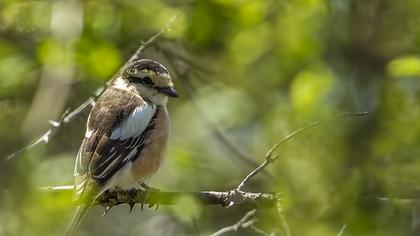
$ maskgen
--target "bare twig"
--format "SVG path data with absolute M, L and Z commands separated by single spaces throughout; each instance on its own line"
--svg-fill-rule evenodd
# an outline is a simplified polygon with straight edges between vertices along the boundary
M 263 163 L 247 175 L 238 186 L 235 190 L 242 190 L 253 177 L 266 168 L 266 166 L 278 159 L 278 155 L 273 156 L 273 152 L 282 144 L 286 142 L 296 135 L 306 130 L 307 129 L 322 123 L 328 121 L 344 117 L 353 116 L 363 116 L 368 114 L 368 112 L 358 112 L 354 113 L 346 113 L 323 120 L 319 120 L 311 123 L 305 126 L 294 131 L 274 144 L 265 155 L 265 159 Z
M 95 93 L 79 106 L 77 108 L 70 112 L 67 110 L 63 113 L 59 121 L 50 121 L 51 126 L 49 130 L 47 131 L 40 137 L 33 142 L 29 144 L 17 151 L 7 156 L 6 159 L 10 160 L 17 156 L 23 152 L 28 150 L 42 143 L 48 143 L 49 140 L 58 133 L 63 124 L 69 123 L 74 118 L 80 115 L 90 105 L 94 105 L 96 98 L 100 96 L 105 89 L 110 83 L 118 74 L 117 72 L 106 84 L 96 89 Z M 175 20 L 177 16 L 174 16 L 169 19 L 167 23 L 159 32 L 155 34 L 146 41 L 142 41 L 141 44 L 136 51 L 130 58 L 122 68 L 127 64 L 136 60 L 141 57 L 140 55 L 148 45 L 152 44 L 159 36 L 170 29 L 170 27 Z
M 346 225 L 343 225 L 341 229 L 337 235 L 338 236 L 342 236 L 346 228 Z
M 41 190 L 46 191 L 52 192 L 67 191 L 72 191 L 74 190 L 74 186 L 72 185 L 67 185 L 65 186 L 54 186 L 42 187 Z
M 416 204 L 420 202 L 420 199 L 418 198 L 399 198 L 381 197 L 376 198 L 380 201 L 388 202 L 392 202 L 400 204 Z
M 290 228 L 286 220 L 285 215 L 283 211 L 283 208 L 281 203 L 280 200 L 278 200 L 277 205 L 277 211 L 280 218 L 281 223 L 283 230 L 284 228 L 285 234 L 287 236 L 291 236 L 291 233 Z
M 49 122 L 51 126 L 51 128 L 47 131 L 35 141 L 25 146 L 19 150 L 7 156 L 6 159 L 9 160 L 18 155 L 29 149 L 30 149 L 42 143 L 48 143 L 51 138 L 52 137 L 57 133 L 62 124 L 66 122 L 66 118 L 69 113 L 69 110 L 66 110 L 62 115 L 59 121 L 54 121 L 50 120 Z
M 252 228 L 254 232 L 260 235 L 267 236 L 275 236 L 275 231 L 270 232 L 272 233 L 267 233 L 261 229 L 255 226 L 256 225 L 251 225 L 251 230 Z
M 253 209 L 245 214 L 244 217 L 239 220 L 239 221 L 232 225 L 227 227 L 225 227 L 210 235 L 211 236 L 218 236 L 228 232 L 234 231 L 234 232 L 238 231 L 239 228 L 247 228 L 251 226 L 257 221 L 256 214 L 256 209 Z
M 250 180 L 261 171 L 269 164 L 272 162 L 274 162 L 278 157 L 278 155 L 274 156 L 276 157 L 266 156 L 264 162 L 250 173 L 247 175 L 237 187 L 236 190 L 241 191 Z
M 204 191 L 198 192 L 174 192 L 152 191 L 148 191 L 139 189 L 135 190 L 111 189 L 97 198 L 96 203 L 97 205 L 101 205 L 107 207 L 112 207 L 123 203 L 132 204 L 136 203 L 140 204 L 155 205 L 172 205 L 176 203 L 176 199 L 182 196 L 190 196 L 196 199 L 204 205 L 218 205 L 225 206 L 232 201 L 234 201 L 236 205 L 247 205 L 270 206 L 275 206 L 275 205 L 279 199 L 279 195 L 274 193 L 264 193 L 242 192 L 238 192 L 233 196 L 231 192 Z M 73 186 L 57 186 L 55 187 L 47 187 L 43 188 L 41 190 L 56 193 L 73 193 Z
M 335 116 L 323 120 L 319 120 L 311 123 L 303 127 L 296 130 L 277 142 L 278 143 L 274 144 L 272 148 L 268 151 L 266 156 L 271 156 L 274 151 L 282 144 L 289 140 L 294 136 L 302 132 L 307 129 L 322 123 L 333 120 L 345 117 L 353 117 L 364 116 L 369 115 L 367 111 L 363 112 L 356 112 L 352 113 L 348 112 Z
M 128 62 L 132 62 L 138 59 L 139 59 L 141 53 L 145 48 L 147 46 L 153 43 L 159 36 L 167 31 L 169 31 L 171 26 L 176 19 L 177 17 L 177 15 L 175 15 L 171 17 L 166 24 L 161 30 L 146 41 L 142 41 L 141 44 L 141 45 L 136 51 L 132 57 L 130 58 Z

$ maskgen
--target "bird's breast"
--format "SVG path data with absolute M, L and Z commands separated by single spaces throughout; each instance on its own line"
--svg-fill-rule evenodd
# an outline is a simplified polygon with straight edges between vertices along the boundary
M 157 111 L 156 118 L 153 120 L 154 126 L 150 133 L 145 141 L 145 146 L 140 155 L 137 159 L 133 161 L 132 170 L 131 170 L 134 177 L 137 181 L 142 181 L 148 178 L 152 175 L 156 173 L 161 165 L 164 159 L 168 142 L 170 129 L 168 112 L 165 106 L 161 106 Z

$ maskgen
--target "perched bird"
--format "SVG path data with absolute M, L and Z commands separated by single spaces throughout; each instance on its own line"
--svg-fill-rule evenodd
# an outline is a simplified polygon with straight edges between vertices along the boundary
M 80 204 L 77 209 L 72 222 L 66 232 L 69 236 L 75 231 L 89 207 L 94 203 L 95 199 L 107 190 L 116 187 L 127 189 L 133 188 L 138 184 L 142 183 L 159 169 L 165 154 L 165 149 L 168 142 L 170 128 L 168 112 L 166 106 L 168 97 L 178 97 L 167 69 L 158 62 L 147 59 L 139 59 L 125 66 L 98 99 L 91 111 L 87 123 L 87 129 L 76 159 L 74 174 L 75 178 L 74 193 L 76 201 Z

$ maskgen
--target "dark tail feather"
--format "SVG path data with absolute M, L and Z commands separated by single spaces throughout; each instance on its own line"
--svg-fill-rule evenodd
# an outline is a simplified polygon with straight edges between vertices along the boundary
M 84 204 L 79 206 L 78 206 L 75 211 L 71 222 L 68 225 L 65 231 L 65 235 L 67 236 L 71 236 L 76 230 L 80 224 L 90 206 L 90 204 Z

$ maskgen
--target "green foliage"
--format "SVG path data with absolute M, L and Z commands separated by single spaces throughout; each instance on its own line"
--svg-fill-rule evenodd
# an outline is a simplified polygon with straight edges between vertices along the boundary
M 4 157 L 36 138 L 49 127 L 48 120 L 58 120 L 67 107 L 75 108 L 117 72 L 142 42 L 165 27 L 172 15 L 178 17 L 167 31 L 145 49 L 143 56 L 159 60 L 169 68 L 181 97 L 168 103 L 171 119 L 172 131 L 167 160 L 158 174 L 151 179 L 151 186 L 170 191 L 231 190 L 254 168 L 240 159 L 229 147 L 231 143 L 254 162 L 261 163 L 268 148 L 282 137 L 310 122 L 345 112 L 370 111 L 368 117 L 333 120 L 306 131 L 279 148 L 280 159 L 252 181 L 246 190 L 265 192 L 282 192 L 284 211 L 293 235 L 325 236 L 338 234 L 341 228 L 346 225 L 343 235 L 420 235 L 417 204 L 397 201 L 381 201 L 379 197 L 418 198 L 417 186 L 420 179 L 420 58 L 419 1 L 331 0 L 211 0 L 189 1 L 184 0 L 98 1 L 32 1 L 0 0 L 0 156 Z M 46 145 L 35 147 L 13 161 L 0 160 L 0 235 L 51 235 L 65 223 L 71 211 L 71 195 L 42 193 L 38 187 L 72 184 L 74 159 L 85 128 L 86 112 L 67 125 Z M 203 206 L 193 199 L 182 196 L 174 207 L 161 206 L 157 212 L 135 208 L 130 215 L 126 206 L 118 206 L 103 218 L 99 207 L 92 208 L 78 232 L 82 235 L 207 235 L 240 219 L 250 208 L 227 208 Z M 276 209 L 259 209 L 257 226 L 265 231 L 284 235 Z M 251 228 L 226 235 L 257 235 Z M 220 139 L 220 129 L 222 134 L 227 140 Z

